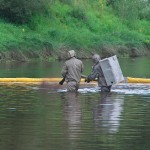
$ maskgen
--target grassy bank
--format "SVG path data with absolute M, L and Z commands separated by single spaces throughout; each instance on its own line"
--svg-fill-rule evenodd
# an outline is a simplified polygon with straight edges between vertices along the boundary
M 3 19 L 0 20 L 0 56 L 1 60 L 11 60 L 11 59 L 24 61 L 36 58 L 45 59 L 50 60 L 48 59 L 55 58 L 62 59 L 64 56 L 66 51 L 70 49 L 77 49 L 78 55 L 82 58 L 86 58 L 96 51 L 103 56 L 107 56 L 115 54 L 119 56 L 136 56 L 149 55 L 150 41 L 150 31 L 149 27 L 150 23 L 148 20 L 139 20 L 139 19 L 130 21 L 124 20 L 118 17 L 111 8 L 93 2 L 92 4 L 83 2 L 79 4 L 77 3 L 68 4 L 58 1 L 54 1 L 51 5 L 47 6 L 49 11 L 45 14 L 37 15 L 33 17 L 31 22 L 27 24 L 19 25 L 12 24 L 7 22 Z

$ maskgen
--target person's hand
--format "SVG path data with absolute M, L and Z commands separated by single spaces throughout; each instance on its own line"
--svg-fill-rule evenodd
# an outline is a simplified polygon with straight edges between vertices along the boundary
M 85 82 L 89 83 L 90 81 L 88 77 L 86 79 L 85 77 Z

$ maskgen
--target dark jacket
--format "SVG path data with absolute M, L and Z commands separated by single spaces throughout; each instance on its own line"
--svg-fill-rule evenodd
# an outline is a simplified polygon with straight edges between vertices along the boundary
M 95 63 L 93 67 L 92 72 L 87 78 L 87 81 L 91 81 L 97 78 L 98 80 L 98 86 L 101 87 L 101 91 L 110 91 L 111 87 L 112 86 L 107 86 L 106 81 L 104 77 L 103 72 L 100 65 L 100 62 L 99 61 Z

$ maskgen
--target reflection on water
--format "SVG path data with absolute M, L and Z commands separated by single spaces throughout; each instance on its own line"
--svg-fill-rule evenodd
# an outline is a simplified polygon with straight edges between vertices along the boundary
M 94 85 L 87 84 L 86 86 L 81 86 L 78 93 L 67 93 L 65 85 L 61 86 L 57 84 L 48 85 L 44 83 L 40 85 L 10 84 L 0 84 L 0 150 L 134 150 L 149 150 L 150 146 L 150 88 L 150 84 L 121 84 L 113 86 L 111 94 L 102 94 L 99 88 Z M 0 64 L 1 71 L 0 74 L 1 77 L 59 77 L 60 75 L 61 62 L 46 62 L 42 63 L 36 62 L 37 63 Z M 150 59 L 139 58 L 134 60 L 126 59 L 119 60 L 125 76 L 140 77 L 150 77 L 149 62 Z M 84 62 L 85 66 L 85 70 L 84 74 L 89 74 L 91 71 L 91 61 L 85 60 Z
M 91 92 L 85 88 L 81 88 L 79 92 L 77 93 L 58 92 L 47 88 L 41 88 L 37 85 L 1 85 L 0 88 L 0 149 L 3 150 L 56 150 L 60 149 L 63 150 L 89 150 L 93 149 L 110 150 L 124 150 L 128 149 L 143 150 L 148 150 L 150 146 L 149 142 L 150 132 L 150 121 L 149 117 L 150 113 L 150 94 L 141 94 L 127 93 L 118 91 L 119 87 L 114 87 L 112 92 L 107 94 L 102 94 L 97 88 L 93 87 Z M 150 85 L 142 86 L 138 85 L 138 89 L 149 91 Z M 134 85 L 129 89 L 132 91 L 137 90 Z M 121 85 L 122 91 L 123 91 L 123 85 Z M 126 86 L 124 88 L 126 91 Z
M 66 133 L 68 140 L 68 149 L 78 149 L 78 144 L 77 140 L 80 139 L 81 135 L 79 134 L 82 133 L 81 124 L 82 126 L 82 111 L 81 111 L 82 109 L 80 97 L 78 94 L 79 93 L 67 93 L 64 95 L 62 95 L 63 105 L 63 109 L 65 125 L 67 130 L 66 129 Z
M 121 113 L 123 109 L 123 106 L 124 96 L 115 94 L 112 95 L 111 93 L 101 93 L 100 98 L 97 105 L 96 104 L 96 109 L 95 107 L 93 112 L 94 116 L 94 121 L 98 129 L 101 128 L 101 132 L 106 132 L 113 133 L 117 132 L 120 125 L 120 120 Z
M 0 67 L 1 69 L 0 73 L 0 77 L 38 77 L 58 77 L 62 76 L 60 74 L 61 68 L 64 62 L 59 61 L 51 62 L 42 62 L 36 61 L 38 62 L 25 62 L 19 63 L 21 62 L 7 63 L 0 63 Z M 150 78 L 150 71 L 149 67 L 150 63 L 150 58 L 138 57 L 140 58 L 133 58 L 135 59 L 127 58 L 118 58 L 119 63 L 121 67 L 123 74 L 126 77 L 133 77 L 146 78 Z M 88 59 L 86 60 L 82 60 L 84 65 L 84 70 L 83 74 L 88 75 L 91 71 L 92 61 Z
M 81 102 L 78 95 L 76 94 L 78 93 L 67 93 L 66 97 L 64 99 L 64 120 L 67 122 L 68 126 L 68 130 L 69 138 L 72 139 L 78 138 L 78 133 L 80 132 L 81 126 L 81 120 L 82 116 L 81 107 Z

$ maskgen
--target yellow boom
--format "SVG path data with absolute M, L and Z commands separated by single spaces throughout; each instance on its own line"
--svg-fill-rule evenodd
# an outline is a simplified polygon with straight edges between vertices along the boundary
M 41 82 L 57 82 L 57 83 L 63 79 L 61 78 L 0 78 L 0 83 L 3 82 L 3 83 L 18 82 L 28 82 L 32 83 Z M 126 77 L 126 82 L 129 83 L 150 83 L 150 79 L 146 78 L 138 78 Z M 81 79 L 81 82 L 84 82 L 84 79 Z
M 146 78 L 137 78 L 127 77 L 127 82 L 130 83 L 150 83 L 150 79 Z

